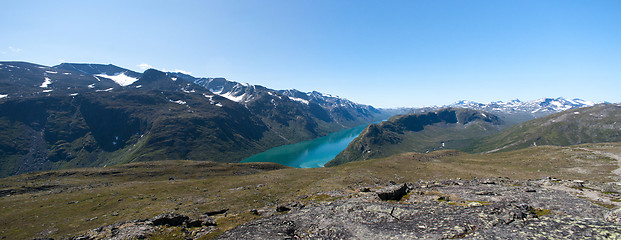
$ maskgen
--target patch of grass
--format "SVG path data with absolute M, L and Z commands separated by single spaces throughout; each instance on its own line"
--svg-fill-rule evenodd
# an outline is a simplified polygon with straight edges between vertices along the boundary
M 399 202 L 401 203 L 405 203 L 408 202 L 408 201 L 410 198 L 412 194 L 412 192 L 409 192 L 401 198 Z
M 206 235 L 202 239 L 213 239 L 217 237 L 226 231 L 230 230 L 238 225 L 260 218 L 260 216 L 255 215 L 248 212 L 243 212 L 245 213 L 236 214 L 216 219 L 217 226 L 216 230 Z
M 539 217 L 546 215 L 548 215 L 552 214 L 550 209 L 533 208 L 531 208 L 530 211 L 531 213 L 535 214 Z
M 335 201 L 344 197 L 340 196 L 333 196 L 326 194 L 319 194 L 312 197 L 311 200 L 313 200 L 317 202 L 328 202 Z
M 618 206 L 614 204 L 608 204 L 603 202 L 595 201 L 590 201 L 597 205 L 601 206 L 608 209 L 612 209 Z

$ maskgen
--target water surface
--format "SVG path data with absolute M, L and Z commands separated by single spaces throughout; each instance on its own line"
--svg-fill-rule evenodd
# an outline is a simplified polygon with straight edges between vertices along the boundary
M 273 162 L 293 167 L 304 168 L 308 168 L 323 167 L 325 163 L 333 159 L 339 153 L 346 148 L 351 141 L 358 136 L 367 125 L 363 125 L 348 129 L 343 130 L 312 140 L 289 145 L 285 145 L 273 148 L 261 153 L 252 156 L 240 162 Z

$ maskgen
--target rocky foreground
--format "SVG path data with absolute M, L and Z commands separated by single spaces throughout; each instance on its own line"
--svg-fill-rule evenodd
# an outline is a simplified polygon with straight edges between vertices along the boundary
M 261 209 L 249 209 L 250 212 L 265 217 L 238 226 L 224 233 L 218 239 L 449 239 L 457 238 L 480 239 L 621 239 L 621 209 L 618 205 L 621 197 L 621 187 L 616 184 L 598 184 L 575 180 L 561 180 L 549 178 L 525 181 L 497 178 L 493 179 L 453 180 L 397 184 L 393 182 L 387 186 L 371 186 L 358 189 L 321 193 L 325 201 L 301 203 L 307 196 L 301 196 L 300 201 Z M 210 217 L 221 212 L 208 214 L 197 220 L 173 213 L 163 214 L 147 220 L 125 222 L 99 228 L 73 239 L 108 239 L 149 238 L 150 233 L 171 226 L 182 227 L 185 239 L 197 239 L 207 235 L 217 223 Z
M 430 239 L 456 238 L 477 239 L 558 239 L 562 238 L 583 239 L 621 239 L 621 209 L 617 208 L 612 210 L 592 203 L 561 190 L 556 190 L 559 186 L 579 190 L 584 188 L 582 181 L 560 181 L 553 179 L 547 179 L 536 181 L 516 181 L 505 179 L 480 179 L 467 181 L 463 180 L 435 182 L 421 182 L 410 184 L 398 184 L 378 189 L 364 188 L 360 191 L 323 205 L 309 206 L 280 215 L 275 215 L 250 222 L 239 226 L 223 234 L 219 239 Z M 605 184 L 609 194 L 618 194 L 618 186 Z

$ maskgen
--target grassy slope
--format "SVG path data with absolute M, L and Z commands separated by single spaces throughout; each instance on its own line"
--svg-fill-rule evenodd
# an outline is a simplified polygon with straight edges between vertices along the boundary
M 615 104 L 602 104 L 591 107 L 570 110 L 529 121 L 512 127 L 500 133 L 481 140 L 471 146 L 462 150 L 470 152 L 489 152 L 514 150 L 536 145 L 555 145 L 564 146 L 594 142 L 616 142 L 621 141 L 621 105 Z
M 104 168 L 91 168 L 32 173 L 0 179 L 0 188 L 4 192 L 0 198 L 0 237 L 5 236 L 12 239 L 21 239 L 45 236 L 59 238 L 75 235 L 93 228 L 126 220 L 148 218 L 163 212 L 173 211 L 195 217 L 203 212 L 229 208 L 228 215 L 217 217 L 218 227 L 216 234 L 256 218 L 248 210 L 298 200 L 308 202 L 325 200 L 322 193 L 338 189 L 356 189 L 362 186 L 385 183 L 389 181 L 408 182 L 424 179 L 433 180 L 438 179 L 506 176 L 519 179 L 535 179 L 547 176 L 603 182 L 620 181 L 619 177 L 610 172 L 618 168 L 617 161 L 584 149 L 621 154 L 621 144 L 608 143 L 566 147 L 543 146 L 515 151 L 489 154 L 470 154 L 454 151 L 440 151 L 427 154 L 405 153 L 388 158 L 359 161 L 329 168 L 303 169 L 286 168 L 279 165 L 262 163 L 240 164 L 182 161 L 145 162 Z M 8 196 L 6 191 L 11 189 L 18 192 Z

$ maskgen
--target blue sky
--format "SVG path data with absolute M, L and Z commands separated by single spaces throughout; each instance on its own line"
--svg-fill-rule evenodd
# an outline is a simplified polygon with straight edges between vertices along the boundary
M 143 65 L 167 71 L 182 70 L 198 77 L 220 77 L 280 89 L 317 90 L 378 107 L 444 105 L 463 99 L 484 102 L 515 99 L 530 100 L 545 97 L 581 98 L 586 100 L 621 102 L 621 1 L 358 1 L 322 0 L 192 1 L 7 1 L 2 4 L 0 48 L 0 61 L 17 60 L 49 65 L 67 62 L 109 63 L 139 71 Z

